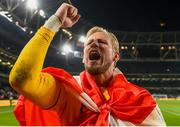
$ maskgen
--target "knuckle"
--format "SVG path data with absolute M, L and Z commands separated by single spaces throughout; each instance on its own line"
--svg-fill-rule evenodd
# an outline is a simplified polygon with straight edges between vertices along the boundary
M 63 3 L 62 6 L 68 6 L 68 4 L 67 3 Z
M 76 7 L 75 10 L 76 14 L 78 11 L 78 9 Z
M 62 3 L 62 6 L 65 6 L 65 3 Z

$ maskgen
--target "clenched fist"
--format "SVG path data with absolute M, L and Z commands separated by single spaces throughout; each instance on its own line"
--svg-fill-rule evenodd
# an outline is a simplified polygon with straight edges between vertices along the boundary
M 79 20 L 80 16 L 78 13 L 78 9 L 71 5 L 66 3 L 63 3 L 58 9 L 55 14 L 60 20 L 62 24 L 61 25 L 60 27 L 63 28 L 67 28 L 71 27 Z

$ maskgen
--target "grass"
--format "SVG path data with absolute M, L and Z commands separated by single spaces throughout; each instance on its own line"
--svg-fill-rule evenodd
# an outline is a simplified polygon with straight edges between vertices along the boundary
M 8 106 L 4 107 L 0 107 L 0 126 L 18 126 L 19 125 L 18 122 L 17 122 L 15 117 L 13 113 L 12 112 L 14 107 L 12 106 Z
M 170 126 L 180 126 L 180 100 L 159 100 L 158 103 L 159 106 L 163 115 L 167 125 Z
M 167 125 L 170 126 L 180 126 L 180 100 L 159 100 L 157 101 L 159 106 L 161 110 Z M 12 112 L 12 111 L 14 107 L 7 106 L 5 107 L 0 107 L 0 126 L 17 126 L 19 125 L 14 116 Z

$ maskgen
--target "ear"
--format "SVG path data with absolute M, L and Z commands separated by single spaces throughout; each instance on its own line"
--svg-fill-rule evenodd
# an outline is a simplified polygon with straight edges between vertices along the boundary
M 115 53 L 114 60 L 115 62 L 119 61 L 120 57 L 120 54 L 119 53 Z

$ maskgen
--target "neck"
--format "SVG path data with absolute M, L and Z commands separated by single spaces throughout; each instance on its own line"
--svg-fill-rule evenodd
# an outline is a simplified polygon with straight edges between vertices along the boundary
M 110 68 L 107 70 L 107 71 L 101 74 L 97 75 L 93 75 L 94 79 L 94 80 L 98 86 L 99 87 L 107 87 L 113 80 L 114 75 L 113 77 L 114 73 L 114 70 Z

